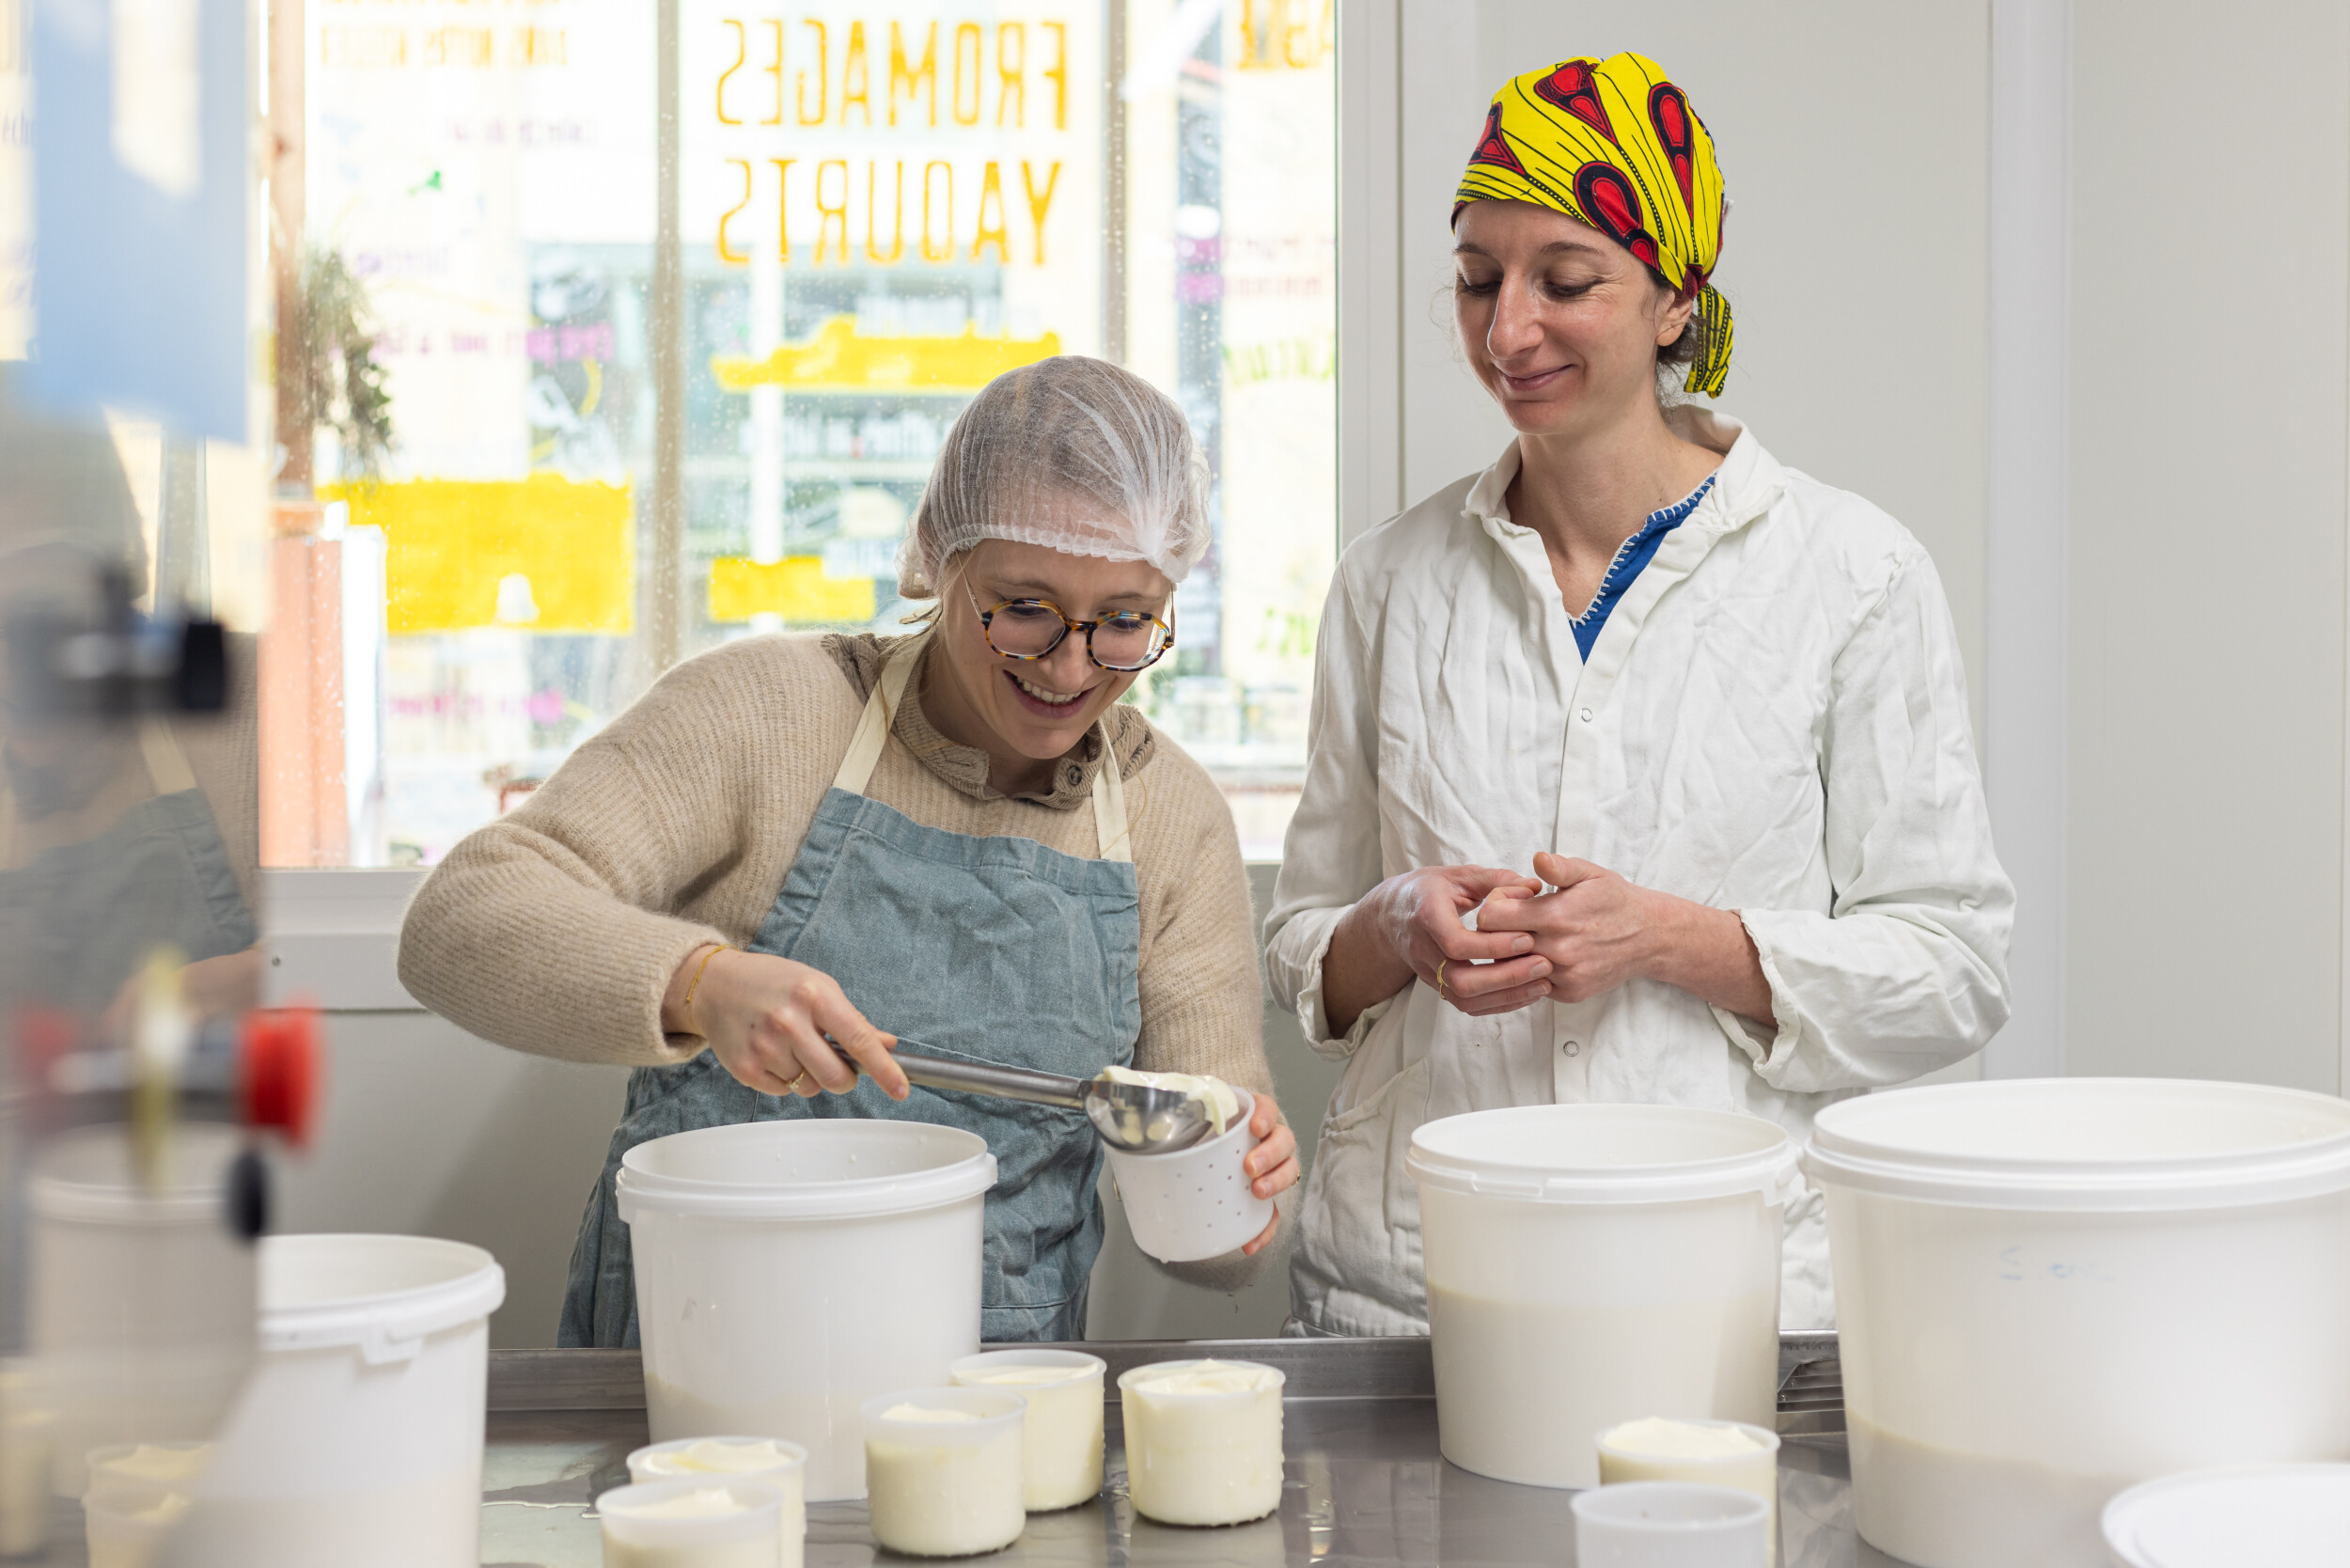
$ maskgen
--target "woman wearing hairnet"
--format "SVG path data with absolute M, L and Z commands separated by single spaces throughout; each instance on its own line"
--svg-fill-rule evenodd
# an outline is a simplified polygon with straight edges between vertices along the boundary
M 1711 133 L 1653 60 L 1573 58 L 1513 79 L 1495 96 L 1453 206 L 1456 327 L 1467 362 L 1519 433 L 1491 468 L 1451 485 L 1357 541 L 1341 561 L 1321 625 L 1308 774 L 1267 924 L 1268 975 L 1319 1050 L 1348 1064 L 1321 1132 L 1292 1267 L 1296 1327 L 1340 1335 L 1427 1332 L 1417 1193 L 1403 1164 L 1416 1127 L 1452 1113 L 1551 1102 L 1649 1103 L 1744 1111 L 1806 1137 L 1817 1110 L 1842 1095 L 1911 1078 L 1978 1050 L 2005 1019 L 2012 890 L 1993 854 L 1950 617 L 1932 561 L 1912 535 L 1869 502 L 1780 464 L 1741 425 L 1664 396 L 1667 373 L 1685 370 L 1685 391 L 1718 395 L 1731 353 L 1731 312 L 1711 284 L 1727 205 Z M 1780 1314 L 1790 1328 L 1833 1322 L 1824 1215 L 1813 1192 L 1788 1204 Z
M 400 973 L 414 995 L 469 1030 L 519 1050 L 634 1066 L 623 1119 L 578 1235 L 559 1337 L 564 1346 L 637 1343 L 628 1232 L 615 1212 L 613 1184 L 623 1152 L 646 1139 L 713 1124 L 790 1117 L 882 1117 L 930 1121 L 980 1133 L 999 1163 L 986 1206 L 982 1337 L 995 1341 L 1082 1338 L 1088 1277 L 1102 1241 L 1098 1142 L 1083 1114 L 911 1088 L 890 1057 L 897 1036 L 939 1052 L 1087 1077 L 1114 1065 L 1219 1075 L 1254 1092 L 1254 1191 L 1272 1198 L 1297 1181 L 1294 1144 L 1270 1095 L 1244 872 L 1228 808 L 1204 772 L 1119 698 L 1169 647 L 1172 589 L 1205 550 L 1204 463 L 1175 404 L 1136 377 L 1104 362 L 1068 356 L 1007 373 L 980 393 L 948 433 L 901 558 L 901 593 L 937 604 L 916 635 L 752 636 L 684 663 L 573 755 L 523 808 L 461 842 L 421 887 L 403 929 Z M 1177 1269 L 1207 1283 L 1236 1284 L 1274 1235 L 1278 1218 L 1239 1256 Z

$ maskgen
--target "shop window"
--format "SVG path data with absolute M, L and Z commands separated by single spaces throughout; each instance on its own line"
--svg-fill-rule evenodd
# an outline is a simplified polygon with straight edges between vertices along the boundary
M 947 426 L 991 376 L 1057 352 L 1118 359 L 1178 399 L 1212 462 L 1215 546 L 1179 595 L 1180 649 L 1133 698 L 1223 782 L 1248 855 L 1274 857 L 1303 776 L 1305 716 L 1316 623 L 1336 549 L 1335 11 L 1328 0 L 1038 0 L 1034 5 L 678 3 L 675 247 L 665 254 L 656 8 L 638 0 L 553 0 L 496 8 L 453 0 L 312 0 L 307 21 L 305 275 L 350 309 L 319 347 L 335 370 L 307 454 L 311 496 L 280 507 L 279 574 L 303 580 L 309 681 L 264 722 L 305 730 L 304 769 L 272 766 L 265 853 L 274 865 L 426 865 L 526 793 L 672 663 L 735 637 L 776 630 L 901 628 L 894 556 Z

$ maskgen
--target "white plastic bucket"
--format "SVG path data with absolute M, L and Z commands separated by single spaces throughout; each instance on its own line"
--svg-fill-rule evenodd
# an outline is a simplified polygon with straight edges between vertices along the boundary
M 1687 1107 L 1565 1104 L 1477 1112 L 1431 1121 L 1415 1132 L 1405 1166 L 1418 1184 L 1440 1437 L 1444 1457 L 1465 1469 L 1509 1482 L 1567 1488 L 1599 1484 L 1594 1435 L 1638 1417 L 1708 1418 L 1771 1426 L 1776 1405 L 1781 1204 L 1794 1181 L 1796 1151 L 1781 1128 L 1755 1117 Z
M 2207 1081 L 2049 1079 L 1936 1086 L 1847 1100 L 1821 1113 L 1805 1167 L 1827 1197 L 1857 1529 L 1876 1547 L 1930 1568 L 1998 1568 L 2099 1560 L 2098 1512 L 2117 1491 L 2152 1477 L 2224 1463 L 2320 1461 L 2350 1456 L 2350 1103 L 2311 1092 Z
M 2350 1464 L 2227 1467 L 2163 1478 L 2119 1493 L 2103 1511 L 2103 1529 L 2112 1568 L 2335 1568 L 2350 1560 Z
M 654 1442 L 722 1433 L 787 1438 L 809 1450 L 806 1497 L 813 1503 L 865 1496 L 861 1402 L 886 1389 L 946 1384 L 951 1363 L 979 1347 L 984 1195 L 995 1180 L 995 1161 L 977 1134 L 918 1121 L 796 1119 L 704 1128 L 650 1141 L 627 1152 L 618 1180 L 619 1215 L 630 1225 L 650 1434 Z
M 323 1234 L 267 1237 L 260 1246 L 261 1356 L 224 1428 L 184 1528 L 190 1562 L 237 1563 L 243 1568 L 472 1568 L 478 1562 L 489 1315 L 505 1298 L 504 1274 L 488 1251 L 454 1241 L 398 1235 Z
M 1188 1148 L 1170 1152 L 1143 1154 L 1104 1146 L 1109 1167 L 1136 1246 L 1147 1255 L 1166 1263 L 1213 1259 L 1232 1251 L 1261 1232 L 1272 1222 L 1276 1205 L 1254 1195 L 1244 1163 L 1256 1143 L 1248 1126 L 1254 1099 L 1246 1090 L 1235 1090 L 1240 1107 L 1236 1121 L 1223 1132 Z
M 79 1497 L 87 1486 L 84 1457 L 95 1447 L 128 1442 L 211 1437 L 252 1367 L 255 1353 L 256 1270 L 254 1249 L 230 1232 L 225 1209 L 229 1168 L 243 1144 L 235 1129 L 197 1122 L 172 1129 L 160 1189 L 150 1191 L 133 1175 L 126 1128 L 97 1127 L 64 1134 L 40 1152 L 29 1184 L 29 1337 L 53 1461 L 51 1486 L 56 1495 Z

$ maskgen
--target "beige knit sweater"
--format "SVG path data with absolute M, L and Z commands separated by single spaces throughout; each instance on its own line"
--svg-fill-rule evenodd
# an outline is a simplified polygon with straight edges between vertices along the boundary
M 791 635 L 745 638 L 684 663 L 578 750 L 514 812 L 462 839 L 422 884 L 405 918 L 398 962 L 402 983 L 428 1007 L 480 1037 L 519 1050 L 587 1062 L 661 1066 L 691 1058 L 706 1046 L 702 1037 L 662 1033 L 660 1006 L 675 969 L 703 943 L 748 943 L 781 886 L 848 745 L 890 639 Z M 1141 1029 L 1134 1061 L 1143 1070 L 1208 1073 L 1261 1093 L 1273 1088 L 1261 1036 L 1261 1004 L 1248 893 L 1230 810 L 1203 769 L 1128 705 L 1109 711 L 1126 792 L 1139 898 Z M 1090 788 L 1102 751 L 1099 728 L 1057 768 L 1050 796 L 1008 799 L 988 786 L 986 753 L 946 741 L 926 719 L 918 698 L 902 705 L 867 793 L 920 823 L 971 836 L 1024 836 L 1077 857 L 1099 855 Z

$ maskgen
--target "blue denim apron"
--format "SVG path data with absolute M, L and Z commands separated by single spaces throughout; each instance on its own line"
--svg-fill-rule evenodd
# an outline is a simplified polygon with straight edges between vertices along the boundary
M 926 826 L 863 794 L 928 636 L 889 659 L 787 879 L 747 950 L 784 956 L 831 975 L 867 1019 L 928 1052 L 1084 1077 L 1130 1061 L 1139 1027 L 1137 895 L 1120 777 L 1106 723 L 1092 799 L 1103 858 L 1083 860 L 1021 837 L 970 837 Z M 1104 1230 L 1095 1188 L 1104 1154 L 1083 1112 L 916 1088 L 896 1103 L 867 1079 L 847 1095 L 774 1096 L 745 1089 L 707 1051 L 682 1065 L 638 1069 L 572 1255 L 558 1344 L 633 1347 L 639 1342 L 628 1228 L 618 1218 L 613 1187 L 625 1151 L 652 1138 L 712 1125 L 790 1118 L 858 1117 L 920 1120 L 981 1135 L 998 1161 L 998 1182 L 986 1197 L 981 1337 L 989 1341 L 1082 1339 L 1087 1284 Z

